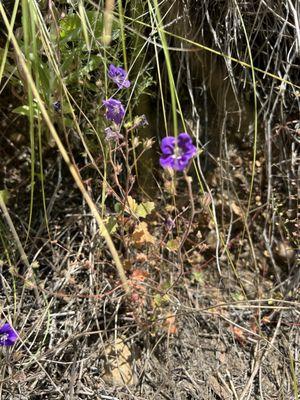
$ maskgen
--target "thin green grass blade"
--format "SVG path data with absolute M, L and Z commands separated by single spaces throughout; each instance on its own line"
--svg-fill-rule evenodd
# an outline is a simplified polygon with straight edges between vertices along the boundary
M 8 53 L 10 40 L 10 36 L 8 34 L 8 37 L 2 54 L 2 58 L 0 68 L 0 83 L 2 80 L 4 71 Z M 16 0 L 14 6 L 10 23 L 11 27 L 11 31 L 12 31 L 14 26 L 18 9 L 19 5 L 19 0 Z
M 29 113 L 29 134 L 30 140 L 31 162 L 31 171 L 30 194 L 30 202 L 29 217 L 27 235 L 25 243 L 28 241 L 29 235 L 31 227 L 33 211 L 34 201 L 35 173 L 35 148 L 34 125 L 34 107 L 32 91 L 29 85 L 27 85 L 27 90 Z M 33 53 L 32 50 L 32 44 L 36 41 L 36 37 L 32 31 L 32 27 L 34 26 L 34 19 L 32 22 L 31 4 L 30 0 L 22 0 L 22 21 L 24 40 L 24 47 L 25 55 L 27 62 L 28 68 L 31 73 L 32 69 L 32 63 L 31 61 Z
M 87 26 L 88 20 L 85 10 L 83 2 L 83 0 L 80 0 L 78 4 L 78 8 L 80 17 L 81 18 L 83 33 L 87 48 L 88 51 L 91 51 L 91 49 L 88 31 L 91 30 L 90 27 Z
M 93 215 L 100 229 L 113 258 L 125 291 L 128 295 L 130 291 L 127 281 L 126 275 L 117 251 L 110 235 L 98 211 L 96 206 L 87 191 L 75 165 L 74 166 L 53 124 L 45 106 L 35 84 L 32 76 L 22 56 L 22 53 L 15 36 L 12 31 L 5 11 L 2 4 L 0 2 L 0 12 L 4 21 L 6 28 L 11 34 L 11 38 L 12 44 L 20 60 L 20 63 L 24 71 L 27 82 L 31 89 L 45 121 L 57 146 L 71 173 L 77 186 L 81 192 Z
M 171 105 L 173 121 L 173 130 L 175 138 L 178 134 L 177 110 L 176 103 L 176 88 L 172 68 L 168 45 L 167 42 L 165 32 L 162 28 L 162 20 L 158 2 L 157 0 L 153 0 L 154 8 L 153 7 L 150 0 L 148 0 L 149 9 L 153 17 L 156 24 L 156 28 L 158 31 L 159 35 L 162 45 L 165 58 L 166 65 L 169 82 L 169 86 L 171 99 Z

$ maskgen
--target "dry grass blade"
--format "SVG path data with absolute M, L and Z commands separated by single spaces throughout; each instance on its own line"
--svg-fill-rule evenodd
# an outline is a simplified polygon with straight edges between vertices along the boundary
M 103 34 L 102 40 L 104 45 L 107 46 L 111 43 L 112 33 L 113 14 L 115 6 L 115 0 L 106 0 L 105 5 L 105 9 L 103 15 L 104 15 Z

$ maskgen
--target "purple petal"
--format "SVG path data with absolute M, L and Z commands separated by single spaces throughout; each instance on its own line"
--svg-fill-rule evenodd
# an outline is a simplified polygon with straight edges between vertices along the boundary
M 197 152 L 197 151 L 196 147 L 192 144 L 189 145 L 189 146 L 185 148 L 184 153 L 184 155 L 188 157 L 189 159 L 193 157 Z
M 15 331 L 11 331 L 10 335 L 9 336 L 7 341 L 8 343 L 8 345 L 13 345 L 16 341 L 18 338 L 18 336 L 16 332 Z
M 127 78 L 128 74 L 127 73 L 123 68 L 114 66 L 112 63 L 109 67 L 108 76 L 114 83 L 116 83 L 119 89 L 125 88 L 129 88 L 130 86 L 130 82 Z
M 196 154 L 197 150 L 195 146 L 193 145 L 192 140 L 192 139 L 189 134 L 184 132 L 185 133 L 180 133 L 178 136 L 178 145 L 182 150 L 184 155 L 190 158 L 191 158 Z
M 125 88 L 129 88 L 131 83 L 130 82 L 128 79 L 125 79 L 122 84 L 122 87 Z
M 0 329 L 0 334 L 9 334 L 11 332 L 12 328 L 10 324 L 9 323 L 5 323 Z
M 162 168 L 174 168 L 174 159 L 173 155 L 162 155 L 160 158 L 160 164 Z
M 119 100 L 117 100 L 110 98 L 112 99 L 107 100 L 103 100 L 103 103 L 106 108 L 106 118 L 109 120 L 113 121 L 117 124 L 121 123 L 125 114 L 125 110 L 122 104 Z
M 185 144 L 187 144 L 192 143 L 192 139 L 188 133 L 184 132 L 178 135 L 178 145 L 181 146 Z
M 183 156 L 179 157 L 181 158 L 176 159 L 176 163 L 174 169 L 179 170 L 177 171 L 182 171 L 187 167 L 189 163 L 190 157 Z
M 102 100 L 102 102 L 105 107 L 109 107 L 111 103 L 111 101 L 109 100 Z
M 174 137 L 170 136 L 162 139 L 161 146 L 161 150 L 164 155 L 171 155 L 175 152 L 174 151 L 176 140 Z
M 125 88 L 129 88 L 130 86 L 130 81 L 125 78 L 119 77 L 114 78 L 113 80 L 117 85 L 119 89 Z
M 5 323 L 0 329 L 0 346 L 12 346 L 18 338 L 18 335 L 9 323 Z
M 191 136 L 188 133 L 184 132 L 179 134 L 177 138 L 173 137 L 166 137 L 162 140 L 161 145 L 162 155 L 160 159 L 160 165 L 164 168 L 168 167 L 173 169 L 177 171 L 182 171 L 188 166 L 191 159 L 196 153 L 197 149 L 193 144 Z
M 116 65 L 110 64 L 109 68 L 108 75 L 110 78 L 115 78 L 117 76 L 121 76 L 125 77 L 127 73 L 126 72 L 123 68 L 119 67 L 114 66 Z
M 108 72 L 109 79 L 110 77 L 112 80 L 113 76 L 114 78 L 117 72 L 117 67 L 112 64 L 110 64 Z
M 194 147 L 192 141 L 192 139 L 188 133 L 180 133 L 178 136 L 178 145 L 184 152 L 189 150 L 192 147 L 190 146 Z

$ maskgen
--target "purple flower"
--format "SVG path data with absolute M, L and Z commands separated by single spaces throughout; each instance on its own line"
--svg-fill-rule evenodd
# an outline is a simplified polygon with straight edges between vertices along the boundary
M 106 108 L 106 118 L 109 120 L 113 121 L 117 124 L 119 125 L 122 121 L 123 118 L 125 114 L 125 110 L 121 102 L 112 98 L 108 99 L 110 100 L 103 100 L 103 103 Z
M 56 112 L 60 112 L 61 110 L 61 103 L 60 101 L 56 101 L 53 103 L 53 107 Z
M 116 83 L 119 89 L 125 88 L 129 88 L 130 86 L 130 82 L 127 78 L 128 74 L 127 73 L 123 68 L 114 66 L 112 63 L 109 67 L 108 76 L 114 83 Z
M 17 334 L 14 330 L 9 323 L 5 323 L 0 329 L 0 346 L 12 346 L 16 341 L 18 339 L 18 335 Z
M 160 158 L 160 165 L 164 168 L 171 168 L 178 171 L 183 171 L 188 165 L 190 160 L 196 153 L 196 147 L 192 144 L 192 139 L 189 134 L 184 132 L 179 134 L 177 138 L 171 136 L 163 138 L 161 145 L 162 155 Z

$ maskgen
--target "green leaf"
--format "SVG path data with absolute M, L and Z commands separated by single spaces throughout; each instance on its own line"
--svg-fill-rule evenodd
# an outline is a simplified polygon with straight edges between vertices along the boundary
M 163 295 L 157 294 L 154 297 L 154 305 L 157 307 L 165 306 L 169 303 L 170 299 L 168 295 L 167 294 Z
M 138 204 L 135 199 L 134 199 L 130 196 L 128 196 L 128 204 L 131 212 L 137 216 L 138 217 L 145 218 L 155 209 L 155 205 L 154 202 L 145 202 Z
M 177 252 L 180 246 L 181 240 L 178 238 L 174 238 L 176 239 L 172 239 L 167 242 L 166 246 L 169 251 L 173 252 Z
M 101 60 L 100 56 L 92 55 L 89 60 L 87 64 L 80 70 L 80 77 L 83 77 L 87 75 L 91 72 L 99 68 L 100 65 L 102 61 Z
M 20 106 L 14 109 L 13 112 L 21 115 L 29 117 L 30 115 L 30 110 L 28 105 L 22 105 L 24 106 Z M 39 110 L 37 105 L 34 102 L 33 109 L 33 114 L 36 119 L 40 113 L 40 110 Z
M 114 209 L 116 213 L 120 213 L 123 209 L 122 204 L 118 203 L 115 203 L 114 208 Z
M 1 190 L 0 192 L 0 196 L 2 199 L 5 205 L 6 204 L 7 204 L 9 198 L 9 194 L 8 190 Z
M 76 14 L 70 14 L 66 16 L 60 21 L 60 36 L 63 42 L 73 41 L 81 39 L 81 34 L 82 30 L 81 25 L 81 21 L 80 17 Z
M 154 202 L 142 202 L 144 203 L 139 204 L 137 208 L 137 213 L 140 217 L 144 218 L 148 215 L 155 209 L 155 205 Z
M 104 221 L 106 228 L 109 234 L 112 234 L 116 232 L 118 226 L 116 218 L 112 216 L 109 217 L 104 220 Z M 99 231 L 101 236 L 105 235 L 104 234 L 103 228 L 102 230 L 101 227 Z
M 192 276 L 193 276 L 193 280 L 201 285 L 205 284 L 204 283 L 203 275 L 202 272 L 198 271 L 193 271 Z
M 66 16 L 60 22 L 60 37 L 63 42 L 83 40 L 84 38 L 83 33 L 83 22 L 81 17 L 77 14 L 73 13 Z M 96 38 L 100 38 L 102 34 L 103 29 L 103 25 L 102 14 L 96 11 L 86 11 L 86 15 L 88 24 L 93 33 Z M 90 31 L 87 32 L 90 34 Z
M 65 117 L 64 118 L 64 122 L 65 126 L 69 128 L 73 128 L 74 126 L 74 122 L 71 118 Z
M 245 299 L 244 295 L 240 292 L 233 292 L 235 293 L 231 293 L 231 296 L 235 301 L 240 302 L 238 301 L 243 301 Z

